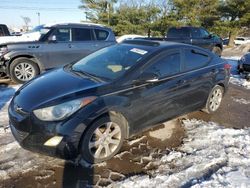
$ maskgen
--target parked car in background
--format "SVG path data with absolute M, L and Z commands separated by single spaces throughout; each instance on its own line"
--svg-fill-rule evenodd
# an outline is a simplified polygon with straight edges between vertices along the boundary
M 0 72 L 3 72 L 10 76 L 12 80 L 18 83 L 23 83 L 30 80 L 44 71 L 54 68 L 60 67 L 83 58 L 84 57 L 102 48 L 116 43 L 115 37 L 111 29 L 101 25 L 86 23 L 79 24 L 69 23 L 59 24 L 44 28 L 46 30 L 46 34 L 39 39 L 39 41 L 15 43 L 4 45 L 0 48 L 3 54 L 0 57 Z
M 15 94 L 9 106 L 10 127 L 14 136 L 21 146 L 29 150 L 68 159 L 73 159 L 79 156 L 91 163 L 98 163 L 112 158 L 121 148 L 123 140 L 172 118 L 193 111 L 202 109 L 208 113 L 215 113 L 220 106 L 223 96 L 227 89 L 230 76 L 230 65 L 224 60 L 207 50 L 194 46 L 178 43 L 137 40 L 133 40 L 104 48 L 86 57 L 74 64 L 67 65 L 63 68 L 48 72 L 23 85 Z
M 42 25 L 38 25 L 40 26 L 37 26 L 30 31 L 25 33 L 18 33 L 11 35 L 6 36 L 4 37 L 0 37 L 0 45 L 6 44 L 9 43 L 21 42 L 30 41 L 38 41 L 42 34 L 44 34 L 42 30 L 48 26 Z
M 238 67 L 239 73 L 245 74 L 246 75 L 246 79 L 249 80 L 250 80 L 250 52 L 249 52 L 243 56 L 239 61 L 238 63 Z
M 236 37 L 234 41 L 235 46 L 236 45 L 240 45 L 248 43 L 250 43 L 250 37 Z
M 121 36 L 116 39 L 117 42 L 120 43 L 126 40 L 137 39 L 144 38 L 147 36 L 137 35 L 129 34 L 131 35 L 125 35 Z
M 177 42 L 189 44 L 194 45 L 211 50 L 211 51 L 220 56 L 221 56 L 223 48 L 223 42 L 221 38 L 214 34 L 209 33 L 207 30 L 201 27 L 193 27 L 190 26 L 186 27 L 173 27 L 168 29 L 167 33 L 165 38 L 147 38 L 145 39 L 156 40 L 160 40 Z
M 0 24 L 0 38 L 4 37 L 5 36 L 10 36 L 10 33 L 7 26 L 4 24 Z

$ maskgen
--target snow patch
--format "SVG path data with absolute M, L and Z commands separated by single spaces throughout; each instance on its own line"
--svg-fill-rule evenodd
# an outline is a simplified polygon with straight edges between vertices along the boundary
M 247 104 L 245 105 L 250 104 L 250 100 L 248 100 L 241 98 L 240 99 L 233 97 L 231 97 L 233 100 L 234 101 L 241 104 Z
M 250 135 L 250 128 L 240 129 L 224 128 L 213 122 L 206 122 L 193 119 L 191 120 L 184 120 L 183 125 L 186 131 L 187 136 L 183 141 L 183 145 L 179 147 L 176 151 L 172 151 L 167 155 L 163 156 L 160 160 L 160 165 L 158 169 L 152 172 L 153 176 L 141 175 L 133 176 L 115 184 L 112 184 L 111 187 L 182 187 L 249 187 L 250 183 Z
M 241 75 L 232 75 L 230 78 L 230 83 L 235 84 L 233 85 L 237 85 L 243 87 L 247 89 L 250 89 L 250 81 L 248 81 L 240 76 Z

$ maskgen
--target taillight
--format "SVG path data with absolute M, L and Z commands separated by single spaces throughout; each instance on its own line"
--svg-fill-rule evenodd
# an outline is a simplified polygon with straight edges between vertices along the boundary
M 224 69 L 229 70 L 233 67 L 229 64 L 227 63 L 225 64 L 224 65 Z

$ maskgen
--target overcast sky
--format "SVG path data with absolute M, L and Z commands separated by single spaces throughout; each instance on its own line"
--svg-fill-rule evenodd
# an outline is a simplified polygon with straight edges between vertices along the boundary
M 79 22 L 85 20 L 85 16 L 84 11 L 79 9 L 78 6 L 81 4 L 79 0 L 0 0 L 0 23 L 8 25 L 10 27 L 21 27 L 24 23 L 21 16 L 29 17 L 31 20 L 31 26 L 35 26 L 38 25 L 38 11 L 40 14 L 40 18 L 41 24 L 45 23 L 62 22 Z

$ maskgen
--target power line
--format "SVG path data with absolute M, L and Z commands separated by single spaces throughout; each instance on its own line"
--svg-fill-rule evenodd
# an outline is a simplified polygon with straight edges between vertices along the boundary
M 15 2 L 8 0 L 0 0 L 0 3 L 4 3 L 15 4 L 45 4 L 58 5 L 60 2 L 60 5 L 72 5 L 72 2 L 63 2 L 60 0 L 56 2 L 54 0 L 54 2 L 50 0 L 46 1 L 48 2 L 43 2 L 46 0 L 40 1 L 34 0 L 26 1 L 28 0 L 24 1 L 21 1 L 19 0 Z M 79 3 L 79 1 L 78 0 L 75 2 Z
M 50 11 L 70 11 L 81 10 L 77 8 L 65 8 L 61 7 L 57 8 L 53 8 L 37 7 L 33 7 L 17 6 L 0 6 L 0 9 L 10 9 L 25 10 L 35 10 Z

